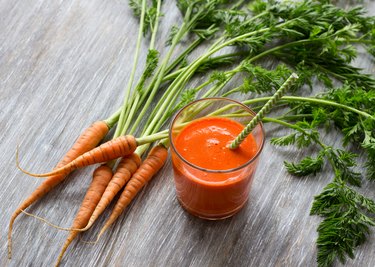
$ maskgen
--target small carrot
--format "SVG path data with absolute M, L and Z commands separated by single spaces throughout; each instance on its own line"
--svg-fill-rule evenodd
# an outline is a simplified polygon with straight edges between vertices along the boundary
M 50 172 L 41 174 L 34 174 L 24 170 L 20 167 L 17 159 L 17 165 L 20 170 L 25 173 L 32 176 L 37 177 L 46 177 L 59 174 L 63 175 L 67 175 L 74 170 L 97 163 L 101 163 L 109 161 L 114 159 L 132 154 L 135 150 L 137 146 L 136 138 L 130 135 L 122 136 L 115 139 L 113 139 L 81 155 L 69 163 Z
M 106 165 L 102 165 L 95 170 L 93 174 L 93 179 L 82 202 L 81 206 L 76 216 L 72 225 L 72 228 L 81 228 L 85 226 L 88 222 L 91 216 L 102 196 L 108 184 L 113 176 L 112 169 Z M 79 231 L 71 231 L 65 242 L 59 255 L 55 266 L 59 265 L 66 250 L 71 243 L 79 233 Z
M 160 169 L 164 164 L 166 160 L 168 155 L 168 151 L 164 145 L 160 144 L 154 147 L 153 147 L 146 159 L 143 162 L 138 169 L 133 175 L 130 180 L 126 185 L 117 202 L 112 213 L 99 233 L 97 240 L 121 214 L 124 210 L 130 203 L 132 200 L 142 188 Z
M 119 164 L 113 177 L 107 187 L 95 209 L 86 226 L 79 231 L 84 231 L 90 228 L 100 215 L 104 212 L 105 208 L 109 205 L 116 195 L 125 185 L 136 171 L 139 167 L 141 162 L 141 158 L 135 153 L 131 154 L 133 155 L 127 157 L 123 157 Z M 76 226 L 72 228 L 77 228 Z
M 98 145 L 101 140 L 105 137 L 109 130 L 107 123 L 102 121 L 95 122 L 89 127 L 79 136 L 74 144 L 65 155 L 62 159 L 56 166 L 56 168 L 60 168 L 65 165 L 72 161 L 79 156 L 84 153 L 91 150 Z M 37 188 L 27 199 L 23 201 L 19 207 L 14 212 L 11 217 L 9 225 L 8 238 L 8 257 L 11 258 L 12 242 L 11 238 L 13 225 L 15 220 L 21 212 L 27 208 L 45 195 L 57 185 L 63 181 L 66 175 L 59 174 L 48 177 L 41 185 L 40 184 Z
M 56 167 L 57 168 L 61 167 L 69 163 L 84 153 L 91 150 L 98 145 L 101 140 L 108 134 L 109 128 L 106 122 L 102 121 L 96 121 L 90 126 L 79 136 L 74 144 L 71 148 L 66 154 Z

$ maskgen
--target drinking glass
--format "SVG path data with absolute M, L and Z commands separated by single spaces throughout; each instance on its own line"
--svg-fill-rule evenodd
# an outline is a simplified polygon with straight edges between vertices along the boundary
M 196 122 L 203 118 L 216 117 L 225 118 L 236 121 L 245 127 L 256 114 L 251 109 L 239 102 L 226 98 L 204 98 L 191 103 L 180 110 L 175 116 L 170 126 L 169 132 L 171 145 L 171 153 L 174 175 L 174 179 L 177 197 L 182 207 L 191 214 L 204 219 L 215 220 L 227 218 L 233 215 L 241 209 L 248 199 L 251 186 L 258 163 L 260 155 L 263 149 L 265 134 L 262 123 L 258 124 L 251 133 L 253 139 L 256 145 L 254 156 L 245 163 L 235 168 L 218 170 L 203 168 L 190 162 L 181 155 L 181 147 L 176 147 L 176 139 L 182 130 L 191 123 Z M 211 156 L 208 152 L 206 160 L 210 160 Z

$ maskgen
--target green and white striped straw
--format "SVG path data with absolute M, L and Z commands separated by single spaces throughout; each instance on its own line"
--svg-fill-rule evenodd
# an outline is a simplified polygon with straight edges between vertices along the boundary
M 280 99 L 285 92 L 290 89 L 292 85 L 294 85 L 295 81 L 298 79 L 298 75 L 296 73 L 292 73 L 291 75 L 276 92 L 272 97 L 262 108 L 257 114 L 249 123 L 244 129 L 229 146 L 230 149 L 236 149 L 242 142 L 251 132 L 255 127 L 271 109 Z

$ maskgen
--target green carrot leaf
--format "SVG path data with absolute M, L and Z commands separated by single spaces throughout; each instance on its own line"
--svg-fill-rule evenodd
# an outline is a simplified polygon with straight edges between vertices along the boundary
M 310 157 L 306 157 L 302 159 L 299 163 L 292 163 L 284 161 L 284 164 L 288 172 L 293 175 L 298 176 L 306 176 L 312 174 L 316 175 L 315 174 L 321 170 L 324 163 L 323 158 L 320 154 L 318 157 L 314 158 Z
M 287 146 L 295 143 L 296 141 L 296 133 L 294 133 L 284 136 L 275 138 L 271 138 L 270 143 L 274 145 L 281 146 Z

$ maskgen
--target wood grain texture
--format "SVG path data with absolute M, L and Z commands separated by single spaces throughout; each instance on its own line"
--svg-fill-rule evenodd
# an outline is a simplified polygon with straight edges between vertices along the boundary
M 31 218 L 21 215 L 15 222 L 13 240 L 13 260 L 7 261 L 6 236 L 9 218 L 14 209 L 32 192 L 41 181 L 22 174 L 15 167 L 15 147 L 20 144 L 21 165 L 34 172 L 50 170 L 72 143 L 79 132 L 95 120 L 105 118 L 119 107 L 123 98 L 123 90 L 130 73 L 138 24 L 124 0 L 75 0 L 55 1 L 38 0 L 22 1 L 0 0 L 0 126 L 2 137 L 0 144 L 0 219 L 1 238 L 0 249 L 0 266 L 52 266 L 68 233 L 53 229 Z M 315 216 L 308 216 L 313 196 L 319 193 L 333 175 L 328 168 L 315 177 L 297 178 L 288 175 L 283 166 L 283 160 L 294 160 L 301 157 L 306 153 L 292 148 L 276 148 L 267 144 L 264 149 L 248 203 L 235 217 L 221 221 L 208 222 L 188 215 L 179 205 L 175 196 L 170 160 L 159 173 L 144 189 L 127 210 L 95 246 L 87 245 L 77 240 L 72 245 L 63 259 L 62 266 L 316 266 L 316 229 L 321 219 Z M 69 226 L 91 180 L 92 167 L 74 173 L 66 181 L 28 210 L 34 213 L 62 226 Z M 181 19 L 173 0 L 165 0 L 163 7 L 164 15 L 156 48 L 165 53 L 164 41 L 170 26 Z M 356 250 L 356 259 L 347 262 L 347 266 L 375 266 L 375 238 L 373 233 L 370 240 Z M 108 215 L 108 210 L 90 231 L 82 235 L 82 239 L 89 240 L 94 238 Z M 363 57 L 356 64 L 374 74 L 374 63 Z M 365 183 L 361 191 L 369 197 L 375 199 L 375 184 Z M 282 135 L 283 130 L 275 126 L 266 125 L 267 137 Z M 330 144 L 339 146 L 338 137 L 328 133 L 326 137 Z M 370 13 L 375 14 L 375 2 L 364 2 Z M 144 62 L 148 43 L 143 42 L 140 62 Z

